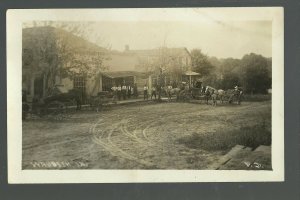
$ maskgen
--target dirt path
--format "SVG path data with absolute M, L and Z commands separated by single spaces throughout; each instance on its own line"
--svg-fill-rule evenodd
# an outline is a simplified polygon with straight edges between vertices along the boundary
M 23 124 L 23 168 L 28 169 L 33 169 L 31 161 L 80 161 L 87 163 L 86 168 L 97 169 L 205 169 L 221 157 L 224 152 L 217 151 L 209 152 L 200 148 L 194 149 L 178 143 L 178 139 L 194 134 L 205 134 L 216 131 L 236 129 L 245 124 L 257 124 L 260 119 L 265 116 L 269 124 L 270 106 L 270 102 L 265 102 L 255 103 L 244 103 L 240 106 L 235 105 L 231 106 L 230 105 L 213 107 L 208 105 L 202 105 L 182 103 L 168 103 L 121 107 L 116 108 L 98 113 L 92 112 L 84 112 L 73 114 L 69 118 L 57 121 L 40 119 L 25 121 Z M 72 166 L 70 168 L 77 168 Z

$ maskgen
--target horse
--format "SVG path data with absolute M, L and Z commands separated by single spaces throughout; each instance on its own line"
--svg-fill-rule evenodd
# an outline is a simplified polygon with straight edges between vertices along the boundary
M 210 98 L 211 99 L 213 100 L 212 98 L 212 94 L 214 94 L 213 98 L 216 99 L 217 97 L 216 89 L 210 86 L 206 86 L 206 88 L 204 94 L 204 98 L 206 102 L 207 105 Z
M 165 87 L 164 89 L 167 95 L 169 101 L 170 101 L 172 96 L 175 95 L 176 95 L 177 99 L 178 99 L 179 94 L 181 90 L 179 89 L 181 88 L 177 88 Z
M 216 90 L 213 90 L 211 94 L 212 104 L 212 106 L 216 106 L 217 104 L 217 100 L 218 94 Z
M 220 101 L 220 103 L 222 103 L 223 104 L 226 93 L 224 90 L 220 89 L 218 91 L 217 89 L 217 94 Z
M 212 101 L 212 105 L 215 106 L 217 105 L 217 100 L 219 97 L 220 103 L 224 101 L 224 97 L 226 93 L 224 90 L 220 89 L 218 90 L 210 86 L 206 86 L 205 93 L 204 92 L 206 103 L 207 105 L 210 98 Z
M 238 105 L 239 104 L 241 103 L 241 99 L 243 94 L 243 91 L 242 90 L 238 90 L 230 89 L 226 91 L 226 94 L 229 95 L 228 102 L 230 104 L 234 102 L 235 101 L 236 101 Z

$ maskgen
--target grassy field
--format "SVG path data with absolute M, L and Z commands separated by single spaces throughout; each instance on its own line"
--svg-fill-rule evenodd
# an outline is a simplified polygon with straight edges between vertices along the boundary
M 231 149 L 234 145 L 239 144 L 254 148 L 262 144 L 271 145 L 271 102 L 266 100 L 261 102 L 244 102 L 240 105 L 220 105 L 213 107 L 209 105 L 184 103 L 166 103 L 143 105 L 119 106 L 98 113 L 90 111 L 84 111 L 72 114 L 63 119 L 57 120 L 49 118 L 31 119 L 23 122 L 23 169 L 35 169 L 40 167 L 33 166 L 32 162 L 68 162 L 73 163 L 79 161 L 86 164 L 82 166 L 74 165 L 63 166 L 68 169 L 78 168 L 99 169 L 207 169 L 223 155 Z

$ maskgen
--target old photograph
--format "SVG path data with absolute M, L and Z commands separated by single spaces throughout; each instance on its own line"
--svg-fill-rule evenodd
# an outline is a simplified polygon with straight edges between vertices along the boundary
M 20 109 L 19 140 L 21 155 L 20 171 L 29 172 L 87 170 L 103 170 L 160 172 L 181 171 L 225 171 L 274 172 L 274 145 L 278 145 L 278 137 L 283 138 L 282 127 L 276 130 L 281 132 L 274 136 L 274 121 L 277 110 L 274 114 L 274 93 L 284 86 L 279 74 L 283 68 L 279 62 L 282 55 L 274 54 L 274 41 L 281 37 L 280 33 L 274 34 L 274 17 L 256 17 L 264 13 L 274 16 L 274 9 L 251 11 L 253 18 L 235 18 L 244 11 L 232 8 L 227 13 L 216 9 L 164 9 L 146 9 L 145 19 L 142 14 L 144 9 L 131 9 L 138 12 L 115 12 L 111 8 L 111 17 L 71 18 L 76 14 L 77 10 L 67 10 L 73 15 L 49 13 L 45 17 L 37 18 L 38 14 L 19 23 L 20 60 L 19 77 L 14 79 L 20 90 L 14 92 L 19 100 L 16 108 Z M 150 16 L 151 11 L 168 17 L 160 19 Z M 275 155 L 284 157 L 281 142 L 277 149 L 282 151 Z M 182 18 L 171 18 L 179 14 Z M 100 9 L 92 12 L 105 12 Z M 283 124 L 275 121 L 278 126 Z

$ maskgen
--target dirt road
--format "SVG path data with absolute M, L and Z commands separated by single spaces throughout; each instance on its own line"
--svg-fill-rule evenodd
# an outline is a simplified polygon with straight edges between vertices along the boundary
M 246 124 L 250 126 L 259 123 L 262 116 L 266 116 L 267 123 L 270 127 L 271 102 L 245 102 L 241 105 L 228 105 L 213 107 L 209 105 L 203 105 L 183 103 L 164 103 L 158 104 L 116 107 L 99 113 L 88 111 L 73 114 L 61 120 L 39 119 L 32 119 L 23 122 L 23 169 L 48 168 L 66 168 L 70 169 L 77 168 L 100 169 L 206 169 L 225 153 L 221 151 L 207 151 L 200 148 L 191 148 L 178 142 L 180 138 L 196 134 L 204 134 L 221 131 L 235 130 Z M 39 162 L 68 162 L 68 165 L 57 166 L 33 165 Z M 81 166 L 74 165 L 78 162 L 85 164 Z

